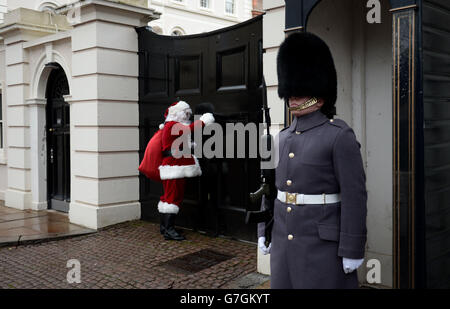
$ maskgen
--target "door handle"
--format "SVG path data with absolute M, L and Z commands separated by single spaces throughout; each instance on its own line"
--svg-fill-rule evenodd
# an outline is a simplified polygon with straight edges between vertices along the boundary
M 54 150 L 52 147 L 50 150 L 50 163 L 53 164 L 54 162 Z

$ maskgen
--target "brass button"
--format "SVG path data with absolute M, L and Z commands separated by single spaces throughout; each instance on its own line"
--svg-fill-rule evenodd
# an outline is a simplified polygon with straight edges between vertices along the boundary
M 289 214 L 292 210 L 292 208 L 291 207 L 287 207 L 287 211 Z
M 303 134 L 299 131 L 296 131 L 297 136 L 298 135 Z
M 296 202 L 296 198 L 294 194 L 288 194 L 288 203 L 294 203 Z
M 289 186 L 293 185 L 292 184 L 292 181 L 291 180 L 287 180 L 286 184 Z
M 293 235 L 288 235 L 288 240 L 293 240 L 294 236 L 293 238 Z
M 289 156 L 291 159 L 295 157 L 295 154 L 294 153 L 290 153 Z

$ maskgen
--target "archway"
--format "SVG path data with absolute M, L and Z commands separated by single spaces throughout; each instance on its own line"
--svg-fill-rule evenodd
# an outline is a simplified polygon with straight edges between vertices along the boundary
M 70 198 L 70 174 L 70 105 L 65 101 L 64 96 L 69 95 L 69 86 L 66 74 L 61 66 L 55 63 L 51 63 L 46 66 L 52 68 L 48 80 L 46 90 L 46 128 L 47 162 L 47 194 L 48 208 L 65 212 L 69 212 Z

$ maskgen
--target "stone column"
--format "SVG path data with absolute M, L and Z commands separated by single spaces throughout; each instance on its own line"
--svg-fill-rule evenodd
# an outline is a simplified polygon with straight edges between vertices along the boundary
M 30 158 L 30 166 L 33 171 L 31 174 L 31 181 L 32 195 L 31 208 L 35 210 L 43 210 L 48 208 L 47 198 L 46 175 L 46 159 L 47 161 L 46 150 L 45 123 L 46 103 L 46 99 L 29 99 L 26 101 L 29 111 L 30 135 L 30 153 L 32 154 Z
M 285 126 L 285 117 L 284 102 L 278 96 L 277 64 L 276 59 L 279 47 L 285 38 L 284 28 L 285 10 L 285 4 L 284 0 L 263 0 L 263 9 L 266 13 L 263 18 L 263 47 L 265 51 L 263 56 L 264 70 L 264 74 L 267 86 L 267 93 L 268 105 L 270 109 L 272 123 L 271 134 L 276 135 Z M 263 274 L 270 274 L 270 255 L 264 256 L 258 248 L 257 251 L 257 271 Z
M 69 215 L 71 222 L 95 229 L 130 220 L 140 219 L 139 186 L 138 168 L 139 162 L 139 143 L 138 84 L 138 42 L 135 27 L 146 25 L 151 20 L 159 16 L 153 10 L 110 1 L 93 0 L 76 3 L 81 13 L 72 33 L 72 71 L 73 85 L 71 91 L 71 98 L 65 98 L 71 105 L 71 201 Z M 69 5 L 60 12 L 68 11 L 73 7 Z

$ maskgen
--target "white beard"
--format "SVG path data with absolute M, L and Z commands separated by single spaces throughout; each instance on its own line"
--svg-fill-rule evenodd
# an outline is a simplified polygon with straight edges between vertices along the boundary
M 168 115 L 165 121 L 165 122 L 174 121 L 178 122 L 184 125 L 190 125 L 191 123 L 191 122 L 186 116 L 186 111 L 180 111 L 176 113 L 171 115 Z

